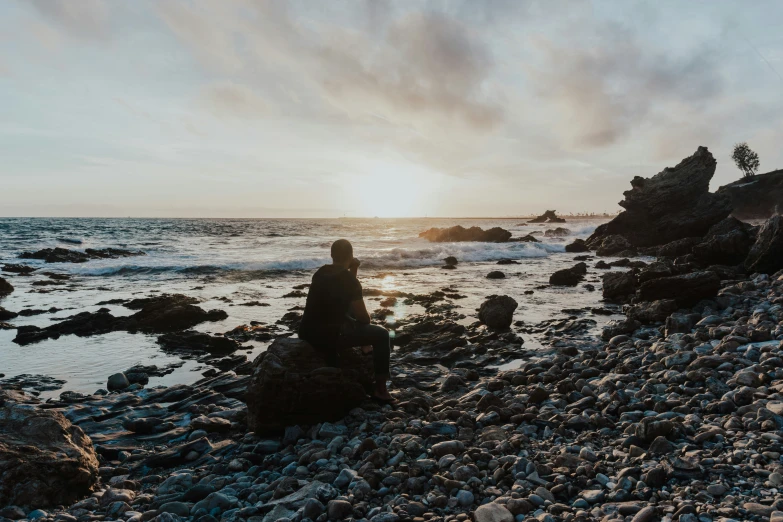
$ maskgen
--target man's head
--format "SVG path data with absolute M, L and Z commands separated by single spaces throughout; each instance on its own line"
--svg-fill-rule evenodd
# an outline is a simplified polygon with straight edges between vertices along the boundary
M 331 256 L 335 264 L 348 264 L 353 258 L 353 251 L 351 243 L 345 239 L 339 239 L 332 244 L 331 249 Z

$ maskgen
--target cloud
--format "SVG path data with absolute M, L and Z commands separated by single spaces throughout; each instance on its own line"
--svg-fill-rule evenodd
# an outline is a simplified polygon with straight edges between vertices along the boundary
M 60 27 L 71 36 L 83 39 L 106 39 L 109 35 L 109 6 L 102 0 L 29 0 L 30 4 L 46 19 Z
M 227 82 L 209 85 L 201 91 L 201 99 L 210 111 L 219 116 L 229 116 L 249 118 L 270 115 L 270 105 L 260 96 L 248 86 Z
M 387 4 L 371 2 L 359 3 L 365 31 L 325 17 L 316 22 L 298 17 L 292 4 L 270 1 L 209 5 L 191 9 L 184 4 L 169 2 L 158 4 L 158 11 L 165 24 L 209 67 L 260 91 L 267 89 L 270 75 L 298 87 L 297 97 L 310 101 L 310 108 L 332 116 L 335 111 L 350 119 L 366 120 L 380 117 L 396 124 L 418 127 L 434 119 L 438 125 L 450 123 L 489 130 L 502 120 L 502 111 L 486 92 L 492 69 L 492 54 L 470 28 L 443 13 L 426 11 L 393 15 Z M 320 101 L 328 101 L 328 106 L 312 107 Z
M 681 57 L 674 57 L 640 44 L 633 32 L 619 25 L 600 25 L 593 27 L 588 34 L 575 33 L 578 38 L 563 43 L 540 38 L 535 42 L 543 57 L 543 64 L 531 69 L 530 79 L 540 97 L 551 105 L 560 119 L 559 126 L 573 145 L 586 148 L 603 147 L 617 143 L 645 124 L 645 119 L 652 113 L 666 108 L 670 103 L 686 103 L 693 107 L 702 107 L 721 93 L 723 84 L 718 64 L 708 49 L 692 51 Z

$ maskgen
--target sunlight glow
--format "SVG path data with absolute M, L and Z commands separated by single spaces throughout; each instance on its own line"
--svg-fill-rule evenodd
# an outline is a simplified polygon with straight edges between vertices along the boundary
M 391 167 L 387 168 L 382 167 L 356 179 L 352 185 L 352 192 L 357 198 L 357 211 L 360 216 L 373 217 L 417 217 L 426 215 L 428 211 L 427 205 L 431 201 L 438 184 L 433 174 L 423 171 L 406 169 L 402 171 Z

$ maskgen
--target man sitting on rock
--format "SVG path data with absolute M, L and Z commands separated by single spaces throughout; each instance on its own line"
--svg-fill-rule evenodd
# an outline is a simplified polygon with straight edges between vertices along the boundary
M 375 386 L 373 398 L 382 402 L 390 403 L 395 402 L 387 390 L 386 384 L 389 377 L 390 342 L 389 331 L 378 325 L 372 325 L 362 295 L 362 287 L 356 276 L 360 264 L 359 260 L 354 258 L 351 243 L 343 238 L 334 242 L 331 247 L 332 264 L 325 265 L 318 269 L 313 276 L 299 330 L 299 337 L 309 343 L 323 354 L 330 366 L 339 366 L 337 347 L 372 346 Z

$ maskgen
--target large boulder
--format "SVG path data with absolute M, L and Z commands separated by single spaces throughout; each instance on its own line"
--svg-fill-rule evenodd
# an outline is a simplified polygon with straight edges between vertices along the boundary
M 732 217 L 728 217 L 712 227 L 702 241 L 692 247 L 692 251 L 698 260 L 705 265 L 738 265 L 746 259 L 755 241 L 757 232 L 757 228 Z
M 593 249 L 601 245 L 605 236 L 620 235 L 635 247 L 645 247 L 665 244 L 679 239 L 703 236 L 714 225 L 729 215 L 731 211 L 731 204 L 727 197 L 709 192 L 709 184 L 715 172 L 716 161 L 706 147 L 699 147 L 695 154 L 685 159 L 673 168 L 667 168 L 651 178 L 633 177 L 631 190 L 624 192 L 625 199 L 619 203 L 626 210 L 611 221 L 598 227 L 587 243 Z
M 774 216 L 765 222 L 760 229 L 755 243 L 752 247 L 745 261 L 745 267 L 750 272 L 755 272 L 772 274 L 783 268 L 783 216 Z
M 7 280 L 1 277 L 0 278 L 0 296 L 9 294 L 13 292 L 14 288 Z
M 583 239 L 576 239 L 572 244 L 566 245 L 565 250 L 566 252 L 575 253 L 579 253 L 589 251 L 589 249 Z
M 90 438 L 78 427 L 74 426 L 60 413 L 50 410 L 42 410 L 33 405 L 21 404 L 12 399 L 8 393 L 0 391 L 0 506 L 11 505 L 23 506 L 32 509 L 61 505 L 68 505 L 91 492 L 98 479 L 98 461 Z
M 364 355 L 359 348 L 347 348 L 340 351 L 340 368 L 328 367 L 322 355 L 305 341 L 293 338 L 277 338 L 266 351 L 258 356 L 253 363 L 253 372 L 246 394 L 249 428 L 257 433 L 281 432 L 286 426 L 337 421 L 364 401 L 374 382 L 372 356 Z
M 587 266 L 583 261 L 570 268 L 559 270 L 553 273 L 550 277 L 549 281 L 550 285 L 561 286 L 575 286 L 579 284 L 587 273 Z
M 607 273 L 602 276 L 603 282 L 603 297 L 612 300 L 623 300 L 630 295 L 635 293 L 636 287 L 636 280 L 633 272 L 628 271 L 626 272 L 611 272 Z
M 499 227 L 484 230 L 477 226 L 466 228 L 458 225 L 448 228 L 432 228 L 419 234 L 419 236 L 433 242 L 508 242 L 512 234 L 508 231 Z
M 481 304 L 478 316 L 480 321 L 484 324 L 493 329 L 503 330 L 509 328 L 512 322 L 514 312 L 519 304 L 514 299 L 506 295 L 496 296 L 492 295 Z
M 783 212 L 783 170 L 779 170 L 768 173 L 756 175 L 751 178 L 742 178 L 734 182 L 719 188 L 716 194 L 725 195 L 730 199 L 733 210 L 732 215 L 740 219 L 767 219 L 777 212 Z
M 712 271 L 701 271 L 666 277 L 661 277 L 643 282 L 640 287 L 637 294 L 640 301 L 653 301 L 665 299 L 674 299 L 679 307 L 691 306 L 703 299 L 709 299 L 716 296 L 720 288 L 720 278 Z

